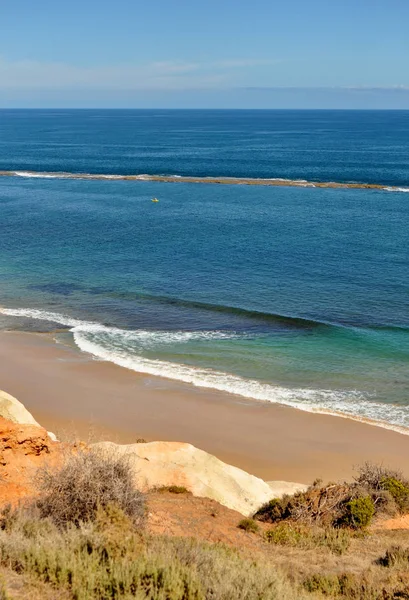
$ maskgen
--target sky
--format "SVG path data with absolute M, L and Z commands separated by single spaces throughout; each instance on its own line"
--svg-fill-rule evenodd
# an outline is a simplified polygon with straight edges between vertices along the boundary
M 0 0 L 0 107 L 15 108 L 37 107 L 180 108 L 409 108 L 409 0 L 144 0 L 35 0 Z

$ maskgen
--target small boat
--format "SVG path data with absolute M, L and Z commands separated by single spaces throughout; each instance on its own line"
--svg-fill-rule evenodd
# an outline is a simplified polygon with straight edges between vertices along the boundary
M 156 198 L 152 198 L 152 202 L 156 202 L 155 203 L 160 201 Z

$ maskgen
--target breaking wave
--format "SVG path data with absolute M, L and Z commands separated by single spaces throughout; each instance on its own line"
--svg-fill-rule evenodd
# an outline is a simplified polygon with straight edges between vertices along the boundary
M 78 348 L 98 359 L 108 361 L 122 367 L 139 373 L 162 377 L 190 384 L 199 388 L 207 388 L 254 400 L 286 405 L 309 412 L 333 415 L 366 422 L 409 435 L 409 414 L 407 407 L 376 402 L 371 399 L 369 395 L 359 391 L 298 388 L 288 388 L 215 370 L 166 361 L 148 358 L 142 355 L 144 350 L 162 350 L 171 345 L 193 341 L 204 341 L 227 340 L 244 336 L 235 333 L 220 331 L 168 331 L 126 330 L 43 310 L 0 308 L 0 313 L 10 316 L 51 322 L 68 327 Z

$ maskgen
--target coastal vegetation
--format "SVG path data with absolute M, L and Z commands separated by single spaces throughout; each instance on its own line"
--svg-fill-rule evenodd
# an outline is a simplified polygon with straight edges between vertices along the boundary
M 152 533 L 149 528 L 149 493 L 142 493 L 135 488 L 134 472 L 126 458 L 97 449 L 67 453 L 60 468 L 40 467 L 36 479 L 37 493 L 24 503 L 3 509 L 0 516 L 0 572 L 4 579 L 0 596 L 3 600 L 47 598 L 82 600 L 124 599 L 181 600 L 275 600 L 338 599 L 389 600 L 409 597 L 409 537 L 406 531 L 384 531 L 370 526 L 388 516 L 405 512 L 408 484 L 401 474 L 375 465 L 363 465 L 352 483 L 324 485 L 318 481 L 305 492 L 269 502 L 252 518 L 243 519 L 236 524 L 242 540 L 233 544 L 227 535 L 226 543 L 210 541 L 189 530 L 191 519 L 186 519 L 184 537 Z M 169 497 L 169 511 L 173 502 L 189 503 L 190 511 L 195 499 L 184 490 L 175 492 L 170 487 L 153 492 L 160 498 Z M 23 578 L 25 592 L 15 597 L 8 584 L 14 577 Z M 214 527 L 223 530 L 223 513 L 213 511 L 209 515 Z
M 2 566 L 30 577 L 75 600 L 149 598 L 161 600 L 195 600 L 245 598 L 249 600 L 286 598 L 293 600 L 293 585 L 271 565 L 243 556 L 237 551 L 221 544 L 214 545 L 192 539 L 181 539 L 149 535 L 145 530 L 147 516 L 144 495 L 134 488 L 132 472 L 127 461 L 114 455 L 95 450 L 68 455 L 62 467 L 56 470 L 41 468 L 38 473 L 38 495 L 30 502 L 14 508 L 9 506 L 2 511 L 0 521 L 0 562 Z
M 381 466 L 367 463 L 358 468 L 357 475 L 353 482 L 331 483 L 324 485 L 319 480 L 304 492 L 299 492 L 291 496 L 287 495 L 280 499 L 273 499 L 260 508 L 255 515 L 256 520 L 268 523 L 277 523 L 283 521 L 318 525 L 336 528 L 349 528 L 355 530 L 361 530 L 368 527 L 375 516 L 402 514 L 409 511 L 409 483 L 400 472 L 385 468 Z

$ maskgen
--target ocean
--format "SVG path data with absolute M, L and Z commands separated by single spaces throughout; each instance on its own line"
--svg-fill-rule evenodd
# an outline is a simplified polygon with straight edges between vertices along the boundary
M 305 410 L 348 416 L 409 434 L 409 111 L 332 111 L 0 110 L 0 328 L 52 332 L 57 341 L 74 344 L 84 352 L 133 370 L 232 393 L 245 398 L 289 405 Z M 296 180 L 305 186 L 224 185 L 178 181 L 180 177 Z M 377 184 L 380 189 L 314 188 L 309 182 Z M 119 179 L 121 175 L 170 176 L 172 182 Z M 79 174 L 105 175 L 105 179 L 80 178 Z

